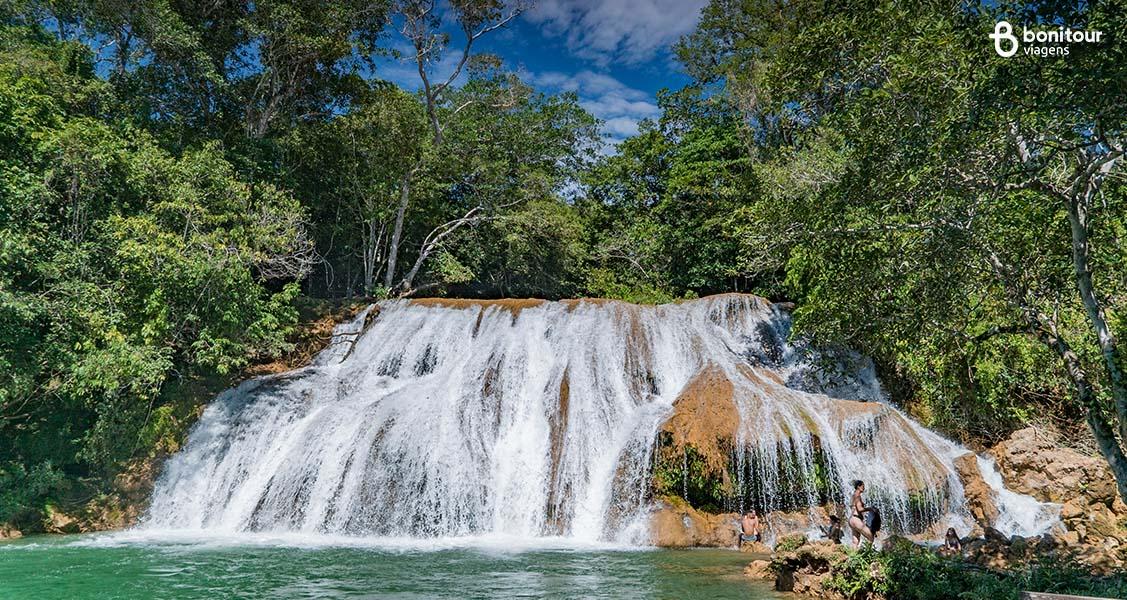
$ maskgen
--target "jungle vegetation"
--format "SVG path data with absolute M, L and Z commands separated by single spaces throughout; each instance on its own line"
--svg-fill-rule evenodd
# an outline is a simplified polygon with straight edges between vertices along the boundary
M 496 56 L 478 52 L 478 41 L 517 18 L 521 7 L 496 0 L 268 0 L 257 2 L 10 0 L 0 3 L 0 521 L 34 522 L 47 502 L 95 494 L 132 460 L 174 450 L 202 402 L 249 367 L 291 351 L 303 308 L 312 304 L 419 295 L 605 297 L 655 303 L 733 290 L 795 302 L 796 333 L 828 345 L 848 345 L 874 358 L 891 395 L 917 418 L 955 437 L 989 441 L 1035 418 L 1088 432 L 1127 496 L 1127 365 L 1120 340 L 1127 336 L 1127 189 L 1123 156 L 1127 142 L 1127 3 L 1112 0 L 1075 3 L 713 0 L 675 51 L 693 83 L 658 95 L 662 114 L 612 150 L 602 147 L 599 123 L 572 94 L 540 94 Z M 1068 56 L 998 56 L 988 35 L 1001 17 L 1012 22 L 1102 30 L 1102 43 L 1072 45 Z M 414 65 L 419 87 L 407 90 L 380 77 L 389 59 Z

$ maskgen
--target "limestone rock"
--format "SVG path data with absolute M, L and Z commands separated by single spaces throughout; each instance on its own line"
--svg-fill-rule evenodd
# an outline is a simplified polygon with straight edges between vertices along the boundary
M 993 527 L 985 527 L 985 538 L 988 543 L 1005 544 L 1009 543 L 1010 539 Z
M 753 560 L 744 568 L 744 575 L 752 579 L 761 580 L 775 580 L 775 573 L 771 566 L 771 560 Z
M 674 402 L 674 411 L 662 429 L 672 435 L 673 446 L 679 449 L 689 445 L 705 460 L 708 474 L 719 475 L 728 486 L 727 466 L 740 421 L 739 413 L 733 398 L 733 384 L 720 369 L 714 367 L 702 371 L 688 383 Z
M 740 551 L 745 553 L 764 554 L 770 554 L 772 551 L 770 547 L 763 543 L 759 542 L 751 542 L 745 541 L 740 546 Z
M 1042 501 L 1064 503 L 1076 499 L 1079 492 L 1090 503 L 1102 504 L 1110 508 L 1115 503 L 1116 495 L 1115 483 L 1109 468 L 1100 458 L 1085 455 L 1075 450 L 1059 446 L 1051 435 L 1042 430 L 1031 427 L 1018 431 L 991 449 L 990 453 L 995 459 L 1006 486 L 1013 491 L 1029 495 Z
M 63 512 L 53 505 L 48 505 L 44 522 L 44 531 L 48 533 L 63 534 L 80 533 L 80 525 L 78 520 L 72 516 Z
M 783 551 L 776 551 L 773 562 L 777 575 L 776 580 L 776 590 L 781 591 L 793 592 L 803 595 L 817 597 L 837 597 L 824 588 L 825 581 L 831 576 L 832 567 L 846 559 L 845 548 L 841 545 L 826 541 L 810 542 L 796 537 L 780 541 L 776 548 L 789 548 Z
M 988 527 L 997 521 L 999 514 L 993 491 L 986 483 L 979 468 L 977 456 L 973 453 L 967 453 L 954 460 L 954 467 L 964 487 L 964 493 L 968 508 L 977 523 L 983 527 Z
M 737 527 L 738 515 L 731 513 L 715 515 L 696 510 L 683 501 L 673 498 L 660 500 L 650 522 L 652 543 L 657 546 L 672 548 L 703 547 L 736 547 L 738 531 Z

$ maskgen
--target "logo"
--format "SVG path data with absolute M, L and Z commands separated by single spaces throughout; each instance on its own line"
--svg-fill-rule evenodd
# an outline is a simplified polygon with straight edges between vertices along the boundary
M 1055 29 L 1033 29 L 1023 26 L 1020 38 L 1016 35 L 1014 26 L 1005 20 L 996 22 L 994 32 L 987 36 L 993 40 L 995 50 L 998 55 L 1005 58 L 1013 57 L 1021 48 L 1024 54 L 1034 56 L 1066 56 L 1070 54 L 1071 44 L 1084 43 L 1098 43 L 1102 40 L 1103 32 L 1098 30 L 1088 30 L 1059 27 Z
M 1013 27 L 1008 21 L 999 21 L 995 27 L 994 33 L 990 34 L 989 37 L 994 40 L 994 46 L 997 53 L 1001 56 L 1007 58 L 1012 56 L 1017 53 L 1019 45 L 1019 41 L 1017 37 L 1013 35 Z M 1003 42 L 1009 42 L 1009 49 L 1004 49 Z

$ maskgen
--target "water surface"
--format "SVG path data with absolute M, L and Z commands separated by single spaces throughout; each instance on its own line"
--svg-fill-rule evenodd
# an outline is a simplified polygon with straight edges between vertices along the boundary
M 0 543 L 0 598 L 442 598 L 663 598 L 756 599 L 783 598 L 764 583 L 747 581 L 741 570 L 752 557 L 727 550 L 664 550 L 570 546 L 566 543 L 522 546 L 519 540 L 495 539 L 422 543 L 410 540 L 373 541 L 290 536 L 279 538 L 241 534 L 236 538 L 188 538 L 125 533 L 71 536 L 41 536 Z

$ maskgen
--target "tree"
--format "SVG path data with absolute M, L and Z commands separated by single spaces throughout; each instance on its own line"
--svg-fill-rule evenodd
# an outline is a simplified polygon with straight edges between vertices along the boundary
M 639 300 L 659 300 L 693 294 L 752 289 L 758 276 L 738 271 L 740 244 L 732 217 L 757 189 L 738 112 L 722 98 L 709 97 L 696 88 L 687 88 L 678 93 L 660 92 L 661 120 L 642 122 L 639 134 L 620 143 L 617 154 L 603 157 L 587 175 L 588 197 L 584 209 L 590 215 L 596 266 L 592 270 L 591 284 L 596 294 L 617 296 L 624 294 Z
M 1122 184 L 1127 77 L 1118 67 L 1126 49 L 1116 40 L 1098 46 L 1074 44 L 1068 57 L 997 57 L 982 39 L 998 17 L 1021 23 L 1058 23 L 1114 31 L 1125 21 L 1121 3 L 962 6 L 930 5 L 922 12 L 882 2 L 857 2 L 845 7 L 803 1 L 774 12 L 770 3 L 741 3 L 736 19 L 720 19 L 730 3 L 714 2 L 695 33 L 681 45 L 681 54 L 705 82 L 724 85 L 756 138 L 762 176 L 773 195 L 752 209 L 748 232 L 754 269 L 785 263 L 791 290 L 804 297 L 798 324 L 825 337 L 854 342 L 923 381 L 930 376 L 959 383 L 938 390 L 979 396 L 991 369 L 1031 369 L 1055 359 L 1055 372 L 1071 383 L 1076 403 L 1127 499 L 1127 413 L 1123 404 L 1122 357 L 1116 341 L 1124 278 L 1123 232 L 1125 209 Z M 1013 337 L 1002 351 L 995 338 L 1018 335 L 1037 342 L 1035 347 Z M 1029 380 L 1057 385 L 1032 371 Z M 753 16 L 771 14 L 769 28 Z
M 71 478 L 112 475 L 124 460 L 151 452 L 159 414 L 173 408 L 176 383 L 201 375 L 222 376 L 285 350 L 296 316 L 292 301 L 312 259 L 304 213 L 293 196 L 271 184 L 243 180 L 214 142 L 173 156 L 147 132 L 111 116 L 116 103 L 111 86 L 94 75 L 93 55 L 84 45 L 51 40 L 40 28 L 0 26 L 0 232 L 0 471 L 0 483 L 13 487 L 0 491 L 0 520 L 34 514 L 33 500 L 62 486 L 64 472 Z
M 410 43 L 414 51 L 413 59 L 422 84 L 422 92 L 433 135 L 434 152 L 439 153 L 444 143 L 443 126 L 440 116 L 440 105 L 448 99 L 448 92 L 472 59 L 488 61 L 489 57 L 473 57 L 473 44 L 483 36 L 502 27 L 518 16 L 524 8 L 523 4 L 516 4 L 506 13 L 504 3 L 497 0 L 459 0 L 452 3 L 455 18 L 466 40 L 456 64 L 444 78 L 434 83 L 431 68 L 440 61 L 449 41 L 449 36 L 441 31 L 442 22 L 437 13 L 435 0 L 404 0 L 395 7 L 403 20 L 402 34 Z M 463 227 L 481 220 L 484 207 L 475 206 L 455 218 L 438 225 L 426 235 L 416 261 L 399 282 L 395 283 L 403 233 L 404 219 L 410 202 L 412 179 L 421 165 L 404 174 L 400 181 L 399 202 L 389 244 L 387 267 L 384 276 L 384 287 L 401 295 L 408 295 L 414 292 L 413 282 L 418 272 L 437 244 Z M 467 103 L 454 106 L 447 112 L 454 117 L 476 100 L 468 98 Z

